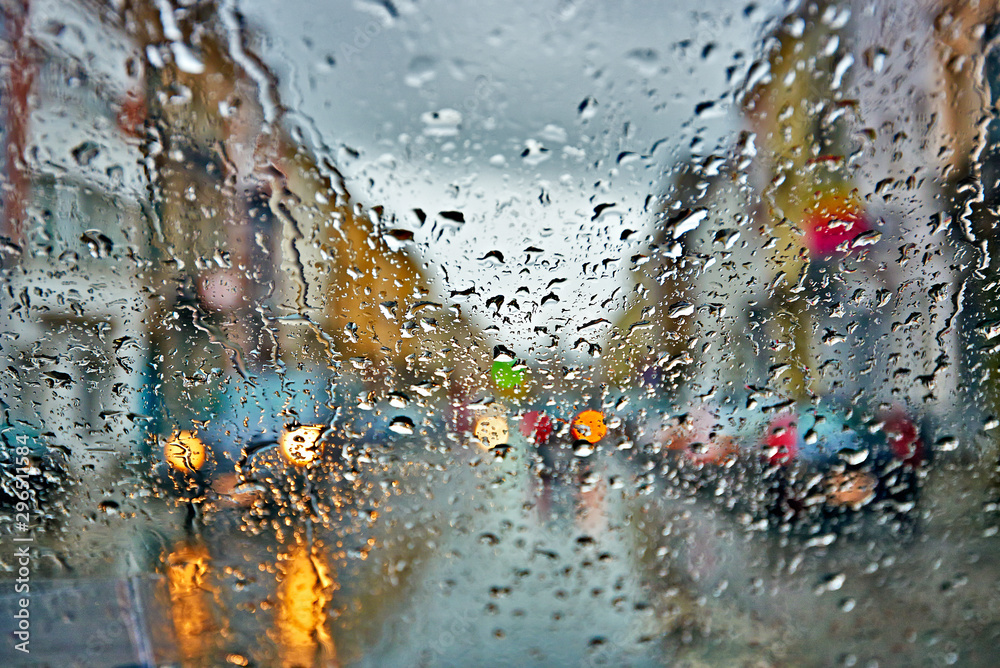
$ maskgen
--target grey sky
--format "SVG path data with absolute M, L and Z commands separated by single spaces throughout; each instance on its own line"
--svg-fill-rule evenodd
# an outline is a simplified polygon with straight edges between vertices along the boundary
M 565 318 L 570 325 L 592 319 L 593 310 L 627 278 L 627 262 L 611 263 L 596 270 L 586 264 L 634 254 L 653 219 L 642 207 L 648 195 L 661 193 L 665 169 L 690 152 L 704 154 L 725 143 L 738 123 L 731 110 L 732 95 L 752 63 L 766 22 L 778 4 L 768 1 L 749 11 L 743 3 L 707 0 L 692 10 L 691 3 L 582 2 L 357 2 L 333 8 L 327 3 L 298 0 L 281 3 L 251 0 L 238 3 L 252 33 L 260 36 L 259 52 L 276 77 L 288 124 L 300 127 L 307 142 L 327 148 L 357 197 L 368 204 L 380 204 L 416 231 L 415 243 L 437 278 L 460 290 L 476 284 L 480 297 L 469 300 L 469 309 L 485 323 L 495 321 L 484 301 L 503 293 L 509 302 L 519 286 L 529 288 L 517 298 L 522 309 L 500 309 L 508 319 L 497 338 L 521 342 L 531 339 L 532 322 Z M 431 219 L 420 229 L 409 212 L 416 207 L 429 213 L 458 209 L 466 215 L 464 226 Z M 553 290 L 561 300 L 539 304 L 553 278 L 567 279 Z M 535 268 L 523 263 L 529 246 L 545 249 Z M 501 252 L 507 261 L 480 260 L 493 249 Z M 615 203 L 593 221 L 596 203 Z M 619 239 L 622 228 L 638 230 L 630 242 Z M 700 116 L 694 112 L 700 103 L 713 104 Z

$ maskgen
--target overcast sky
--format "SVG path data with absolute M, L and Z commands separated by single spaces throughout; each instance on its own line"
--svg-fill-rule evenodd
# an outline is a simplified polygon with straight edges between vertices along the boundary
M 739 122 L 730 108 L 734 93 L 757 54 L 766 22 L 777 13 L 777 3 L 769 0 L 752 9 L 726 0 L 674 3 L 520 1 L 499 3 L 411 2 L 356 2 L 334 11 L 327 2 L 243 0 L 237 5 L 261 43 L 255 47 L 277 78 L 287 124 L 301 128 L 308 143 L 327 154 L 346 175 L 353 194 L 367 204 L 381 204 L 416 232 L 415 247 L 432 267 L 436 281 L 455 291 L 475 285 L 479 294 L 467 306 L 483 323 L 498 322 L 484 301 L 499 294 L 517 299 L 521 309 L 501 308 L 506 317 L 497 338 L 509 342 L 529 342 L 534 323 L 564 319 L 571 325 L 592 320 L 594 308 L 627 279 L 627 263 L 610 263 L 594 271 L 592 263 L 633 254 L 652 223 L 652 214 L 642 209 L 648 195 L 661 193 L 670 165 L 692 152 L 702 155 L 728 143 Z M 462 211 L 464 225 L 432 215 L 437 211 Z M 409 212 L 418 207 L 430 216 L 422 228 Z M 593 221 L 595 204 L 615 203 Z M 631 240 L 619 239 L 624 228 L 638 230 Z M 560 299 L 538 303 L 551 291 Z M 712 103 L 701 115 L 694 111 L 702 103 Z M 494 249 L 505 259 L 485 258 Z M 545 252 L 524 254 L 532 246 Z

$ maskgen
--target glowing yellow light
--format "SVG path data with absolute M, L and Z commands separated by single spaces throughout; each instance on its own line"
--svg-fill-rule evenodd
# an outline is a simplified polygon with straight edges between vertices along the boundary
M 573 420 L 571 426 L 571 432 L 574 439 L 583 440 L 593 444 L 601 440 L 607 434 L 607 427 L 604 420 L 604 414 L 595 410 L 585 410 L 578 414 Z
M 491 449 L 495 447 L 508 444 L 509 438 L 509 430 L 507 417 L 498 415 L 482 416 L 476 420 L 475 426 L 473 431 L 474 435 L 486 449 Z
M 210 572 L 208 550 L 203 544 L 180 543 L 166 558 L 166 576 L 170 599 L 172 620 L 179 647 L 186 661 L 204 655 L 210 648 L 218 630 L 211 611 L 210 602 L 212 594 L 208 581 Z
M 316 460 L 320 455 L 322 448 L 321 438 L 324 427 L 317 425 L 306 425 L 291 429 L 287 429 L 282 433 L 279 444 L 283 456 L 293 465 L 303 467 L 307 466 Z
M 165 444 L 164 452 L 166 461 L 173 469 L 184 472 L 194 472 L 198 470 L 204 465 L 206 458 L 206 447 L 197 436 L 197 431 L 181 430 L 174 432 Z
M 289 668 L 297 666 L 330 665 L 335 657 L 334 643 L 327 629 L 327 607 L 336 588 L 336 583 L 331 574 L 331 570 L 320 552 L 298 544 L 284 559 L 283 574 L 278 593 L 279 601 L 276 620 L 280 643 L 282 666 Z

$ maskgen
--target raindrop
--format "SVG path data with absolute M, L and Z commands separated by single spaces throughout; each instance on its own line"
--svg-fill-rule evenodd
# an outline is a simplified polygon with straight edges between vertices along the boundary
M 685 209 L 669 218 L 665 223 L 665 230 L 671 233 L 672 238 L 677 239 L 687 232 L 697 229 L 701 223 L 707 218 L 708 210 L 704 208 L 700 208 L 693 210 Z
M 935 449 L 942 452 L 952 452 L 957 450 L 960 442 L 958 438 L 954 436 L 944 436 L 937 440 L 934 445 Z
M 461 113 L 455 109 L 445 108 L 437 111 L 423 113 L 420 117 L 425 126 L 423 133 L 428 136 L 433 137 L 452 137 L 458 135 L 463 118 Z
M 843 449 L 838 453 L 841 459 L 850 465 L 855 466 L 860 465 L 869 458 L 869 449 Z
M 493 358 L 495 362 L 509 363 L 514 361 L 516 357 L 514 352 L 508 348 L 502 345 L 498 345 L 494 347 L 493 354 Z
M 669 307 L 667 314 L 669 318 L 674 319 L 692 315 L 695 309 L 694 305 L 686 301 L 682 301 L 674 304 Z
M 877 74 L 883 71 L 888 53 L 886 50 L 880 47 L 871 47 L 865 50 L 865 63 L 867 67 Z
M 205 65 L 194 53 L 188 46 L 179 42 L 174 42 L 170 44 L 177 67 L 182 71 L 191 74 L 201 74 L 205 72 Z
M 99 503 L 99 509 L 103 512 L 110 515 L 118 512 L 119 508 L 119 504 L 112 500 L 104 500 Z
M 870 246 L 876 244 L 882 237 L 881 233 L 875 230 L 869 230 L 871 231 L 863 232 L 855 237 L 851 244 L 851 248 L 853 249 Z
M 597 101 L 592 97 L 586 97 L 578 106 L 578 113 L 581 120 L 588 120 L 593 118 L 596 114 Z
M 431 81 L 437 76 L 436 66 L 436 62 L 434 58 L 426 56 L 416 56 L 410 62 L 404 80 L 406 85 L 414 88 L 418 88 Z
M 89 166 L 100 153 L 100 147 L 94 142 L 87 141 L 75 147 L 71 152 L 72 156 L 78 165 L 83 166 Z
M 89 250 L 92 257 L 97 258 L 105 258 L 109 256 L 113 249 L 113 242 L 108 237 L 98 230 L 86 230 L 81 237 L 81 241 L 87 244 Z
M 657 73 L 659 66 L 659 56 L 658 52 L 650 48 L 640 48 L 629 51 L 626 55 L 626 61 L 637 71 L 644 76 L 651 76 Z
M 390 423 L 389 428 L 392 432 L 403 435 L 410 435 L 414 433 L 415 425 L 413 420 L 406 416 L 396 416 Z

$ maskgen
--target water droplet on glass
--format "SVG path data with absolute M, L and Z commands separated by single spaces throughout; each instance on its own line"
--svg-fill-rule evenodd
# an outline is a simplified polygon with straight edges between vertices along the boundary
M 393 418 L 388 428 L 395 433 L 405 435 L 411 435 L 414 433 L 415 425 L 413 420 L 406 416 L 398 416 Z

